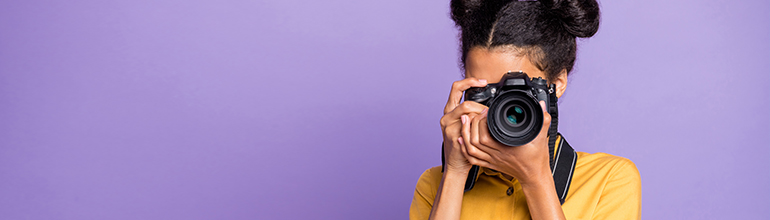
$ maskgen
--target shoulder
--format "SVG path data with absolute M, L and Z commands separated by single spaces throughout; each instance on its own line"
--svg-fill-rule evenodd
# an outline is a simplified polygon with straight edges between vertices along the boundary
M 441 165 L 436 167 L 433 167 L 423 172 L 416 185 L 412 203 L 410 207 L 410 219 L 428 219 L 431 211 L 438 187 L 443 176 Z
M 441 166 L 437 166 L 428 169 L 424 171 L 418 180 L 415 191 L 425 198 L 434 198 L 443 175 Z M 428 202 L 432 203 L 432 199 Z
M 610 219 L 639 219 L 641 212 L 641 180 L 639 172 L 635 164 L 629 159 L 604 153 L 597 153 L 591 154 L 583 152 L 577 152 L 578 156 L 575 172 L 570 188 L 567 201 L 565 203 L 565 215 L 575 218 Z M 588 213 L 584 210 L 594 210 Z
M 587 171 L 593 171 L 592 173 L 600 172 L 610 174 L 611 176 L 620 175 L 632 175 L 639 176 L 639 172 L 635 164 L 630 160 L 626 158 L 605 153 L 594 153 L 592 154 L 584 152 L 577 152 L 578 157 L 577 161 L 576 168 Z
M 577 152 L 578 156 L 573 183 L 577 183 L 582 190 L 587 190 L 592 193 L 598 193 L 603 194 L 615 192 L 626 194 L 635 194 L 641 192 L 641 176 L 635 164 L 630 160 L 623 157 L 602 153 L 595 153 L 591 154 L 583 152 Z

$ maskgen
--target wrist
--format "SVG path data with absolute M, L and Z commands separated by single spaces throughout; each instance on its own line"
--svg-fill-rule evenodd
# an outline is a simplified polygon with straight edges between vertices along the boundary
M 523 193 L 526 199 L 532 219 L 565 219 L 563 211 L 561 208 L 557 192 L 555 191 L 555 187 L 553 179 L 550 175 L 540 175 L 536 181 L 534 178 L 531 182 L 521 183 Z
M 551 175 L 550 171 L 546 170 L 538 172 L 537 173 L 525 179 L 520 179 L 519 181 L 522 186 L 522 188 L 549 188 L 547 187 L 553 188 L 555 187 L 552 175 Z
M 466 168 L 458 168 L 451 166 L 446 166 L 446 168 L 443 175 L 446 177 L 465 177 L 469 174 L 470 170 L 470 167 Z

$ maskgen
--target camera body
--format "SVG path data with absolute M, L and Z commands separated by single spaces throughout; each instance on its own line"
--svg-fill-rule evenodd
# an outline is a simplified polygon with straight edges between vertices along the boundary
M 498 83 L 489 84 L 484 87 L 473 87 L 465 91 L 465 101 L 472 101 L 480 103 L 489 107 L 487 119 L 488 128 L 493 138 L 504 145 L 513 146 L 518 146 L 526 144 L 533 140 L 541 131 L 543 123 L 543 111 L 538 101 L 545 101 L 549 114 L 555 117 L 557 99 L 555 95 L 555 84 L 548 84 L 546 80 L 539 77 L 531 79 L 525 72 L 507 72 Z

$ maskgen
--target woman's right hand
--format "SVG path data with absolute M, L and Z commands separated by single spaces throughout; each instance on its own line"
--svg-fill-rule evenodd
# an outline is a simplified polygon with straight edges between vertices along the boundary
M 469 123 L 471 119 L 482 112 L 487 107 L 476 102 L 468 101 L 460 103 L 464 91 L 472 87 L 483 87 L 487 85 L 487 81 L 482 79 L 470 78 L 455 81 L 452 86 L 447 103 L 444 110 L 444 114 L 440 121 L 444 142 L 445 171 L 459 172 L 468 173 L 472 165 L 468 161 L 464 155 L 466 155 L 465 149 L 458 143 L 463 142 L 461 133 L 463 122 Z
M 440 121 L 444 142 L 443 146 L 445 167 L 444 172 L 431 208 L 431 213 L 429 219 L 458 219 L 460 218 L 465 181 L 472 165 L 466 159 L 467 153 L 460 143 L 465 143 L 461 139 L 462 135 L 463 121 L 468 124 L 473 117 L 486 109 L 486 106 L 480 104 L 475 102 L 468 101 L 461 103 L 463 92 L 472 87 L 482 87 L 487 85 L 486 80 L 480 80 L 473 78 L 467 78 L 453 83 L 445 109 Z

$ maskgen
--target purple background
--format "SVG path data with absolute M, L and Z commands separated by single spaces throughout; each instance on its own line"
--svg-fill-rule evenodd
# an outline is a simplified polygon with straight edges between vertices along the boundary
M 438 124 L 451 82 L 459 79 L 456 32 L 448 15 L 448 1 L 182 1 L 16 1 L 0 1 L 0 217 L 6 219 L 406 219 L 416 180 L 425 169 L 440 164 L 441 133 Z M 580 41 L 578 63 L 561 104 L 561 130 L 579 151 L 609 153 L 633 159 L 641 172 L 643 187 L 643 215 L 645 219 L 765 219 L 770 217 L 770 88 L 770 1 L 687 1 L 602 1 L 602 25 L 596 37 Z

